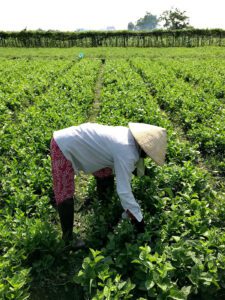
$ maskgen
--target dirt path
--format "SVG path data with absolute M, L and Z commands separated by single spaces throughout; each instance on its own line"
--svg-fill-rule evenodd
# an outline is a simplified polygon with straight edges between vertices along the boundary
M 75 204 L 75 211 L 79 210 L 83 202 L 85 197 L 89 195 L 87 190 L 88 186 L 88 182 L 89 182 L 92 176 L 93 175 L 88 175 L 81 172 L 80 175 L 75 177 L 75 195 L 76 199 Z M 101 99 L 101 94 L 103 79 L 104 69 L 104 65 L 103 63 L 100 65 L 98 77 L 96 83 L 94 95 L 94 99 L 92 108 L 90 109 L 89 116 L 87 120 L 87 122 L 92 122 L 92 123 L 96 122 L 96 121 L 100 107 Z M 76 225 L 76 212 L 75 214 L 75 227 Z
M 100 103 L 101 93 L 103 78 L 104 69 L 104 65 L 102 64 L 101 64 L 97 81 L 96 80 L 95 95 L 93 105 L 89 115 L 88 121 L 91 122 L 95 122 L 98 115 L 98 114 L 100 107 Z

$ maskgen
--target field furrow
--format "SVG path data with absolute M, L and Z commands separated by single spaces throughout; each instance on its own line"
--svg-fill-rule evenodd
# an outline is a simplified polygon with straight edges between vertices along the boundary
M 54 252 L 57 247 L 62 249 L 57 240 L 57 233 L 53 222 L 55 213 L 52 209 L 50 203 L 52 199 L 49 145 L 53 131 L 64 127 L 85 122 L 94 98 L 94 89 L 99 67 L 99 62 L 81 61 L 73 66 L 63 77 L 58 78 L 45 94 L 43 94 L 33 106 L 29 106 L 26 110 L 19 112 L 16 123 L 8 123 L 1 131 L 1 184 L 1 225 L 0 238 L 2 242 L 1 247 L 3 268 L 1 272 L 0 279 L 4 284 L 4 289 L 0 292 L 4 295 L 15 295 L 15 299 L 20 299 L 20 295 L 26 295 L 26 288 L 22 292 L 15 287 L 10 293 L 10 284 L 15 278 L 16 274 L 20 274 L 20 281 L 29 282 L 29 270 L 28 265 L 32 266 L 37 257 L 35 253 L 39 252 L 42 257 L 43 263 L 41 269 L 44 274 L 56 259 Z M 34 264 L 33 271 L 38 277 L 39 267 Z
M 192 86 L 181 78 L 177 78 L 169 60 L 168 65 L 163 61 L 155 62 L 136 59 L 132 62 L 134 66 L 145 80 L 149 87 L 150 92 L 158 102 L 161 108 L 168 112 L 172 120 L 180 125 L 184 131 L 188 139 L 197 146 L 201 153 L 209 162 L 214 174 L 219 174 L 220 176 L 224 176 L 225 166 L 224 156 L 225 152 L 225 126 L 223 120 L 225 116 L 225 107 L 221 100 L 214 97 L 205 91 L 200 87 L 197 88 Z

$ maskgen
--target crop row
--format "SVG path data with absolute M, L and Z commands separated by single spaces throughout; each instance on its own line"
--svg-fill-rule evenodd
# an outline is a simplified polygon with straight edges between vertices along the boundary
M 44 278 L 46 272 L 54 272 L 50 270 L 59 255 L 60 247 L 55 226 L 51 221 L 55 219 L 55 213 L 51 207 L 51 185 L 49 147 L 51 137 L 54 130 L 81 123 L 85 121 L 94 98 L 94 89 L 99 67 L 99 62 L 80 61 L 60 77 L 49 87 L 48 91 L 34 100 L 34 104 L 17 113 L 17 118 L 15 122 L 8 122 L 1 130 L 1 151 L 0 166 L 1 172 L 0 176 L 1 188 L 0 196 L 1 200 L 0 212 L 1 216 L 0 225 L 1 254 L 0 263 L 1 268 L 0 277 L 0 299 L 25 299 L 28 295 L 28 284 L 33 276 L 37 279 Z
M 177 77 L 180 77 L 184 80 L 194 86 L 198 86 L 204 90 L 208 94 L 209 94 L 214 98 L 221 99 L 220 104 L 224 103 L 225 93 L 225 68 L 223 64 L 222 64 L 220 60 L 211 58 L 211 59 L 198 60 L 191 58 L 193 59 L 187 59 L 183 61 L 179 60 L 170 60 L 170 66 L 174 71 Z
M 224 244 L 225 237 L 222 228 L 224 227 L 223 206 L 216 202 L 224 203 L 224 195 L 215 191 L 210 183 L 210 175 L 196 166 L 198 155 L 195 146 L 181 139 L 175 128 L 165 113 L 161 111 L 155 98 L 149 94 L 149 90 L 139 74 L 135 72 L 128 62 L 122 59 L 114 61 L 108 61 L 105 67 L 101 105 L 98 121 L 105 124 L 127 126 L 128 121 L 149 123 L 165 127 L 168 132 L 168 144 L 167 165 L 158 168 L 150 159 L 146 161 L 148 168 L 148 176 L 141 178 L 133 178 L 132 185 L 135 197 L 141 204 L 146 222 L 146 232 L 137 236 L 133 232 L 132 227 L 126 219 L 122 221 L 109 233 L 101 229 L 107 227 L 109 223 L 113 223 L 113 218 L 121 213 L 116 196 L 110 201 L 94 208 L 91 232 L 91 237 L 100 251 L 92 249 L 89 256 L 85 258 L 81 270 L 74 280 L 81 284 L 90 299 L 102 299 L 106 297 L 113 299 L 126 299 L 130 297 L 136 299 L 193 299 L 197 297 L 203 299 L 213 299 L 220 294 L 223 289 L 224 271 L 225 267 Z M 104 240 L 105 244 L 100 243 Z
M 58 77 L 71 66 L 71 62 L 61 61 L 60 60 L 52 61 L 19 60 L 20 61 L 1 60 L 0 77 L 0 113 L 1 111 L 0 120 L 3 125 L 8 120 L 14 119 L 16 115 L 19 111 L 32 104 L 38 99 L 38 96 L 46 92 L 48 88 L 53 82 Z
M 222 102 L 210 93 L 207 92 L 199 85 L 195 87 L 186 82 L 181 78 L 177 78 L 176 74 L 171 66 L 170 61 L 166 63 L 143 61 L 137 59 L 132 61 L 135 67 L 140 73 L 148 85 L 151 93 L 156 99 L 162 108 L 168 112 L 173 120 L 177 122 L 183 129 L 187 136 L 194 144 L 198 145 L 198 148 L 203 156 L 208 156 L 215 160 L 214 166 L 223 176 L 225 163 L 224 160 L 225 138 L 225 129 L 224 125 L 225 107 Z

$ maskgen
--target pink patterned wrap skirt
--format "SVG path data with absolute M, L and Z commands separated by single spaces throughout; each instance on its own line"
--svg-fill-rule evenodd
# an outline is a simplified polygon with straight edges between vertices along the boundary
M 57 205 L 61 203 L 65 200 L 73 197 L 75 190 L 74 175 L 75 175 L 73 167 L 71 161 L 67 160 L 58 146 L 54 138 L 52 138 L 50 146 L 51 159 L 52 171 L 53 184 L 53 188 L 55 199 Z M 93 173 L 94 176 L 102 178 L 112 175 L 112 168 L 107 167 Z

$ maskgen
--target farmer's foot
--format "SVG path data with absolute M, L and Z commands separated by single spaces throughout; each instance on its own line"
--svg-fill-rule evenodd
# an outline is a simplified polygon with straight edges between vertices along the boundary
M 77 251 L 81 249 L 85 249 L 86 247 L 86 246 L 85 242 L 81 239 L 75 239 L 77 240 L 72 240 L 69 245 L 69 249 L 73 251 Z
M 93 199 L 94 198 L 89 197 L 85 198 L 82 206 L 85 208 L 87 208 L 93 203 Z
M 77 239 L 66 240 L 66 241 L 64 240 L 66 247 L 64 247 L 68 250 L 77 251 L 81 249 L 85 249 L 86 247 L 86 246 L 85 242 L 81 239 L 75 238 Z
M 79 212 L 86 209 L 89 209 L 94 200 L 93 199 L 93 198 L 88 197 L 86 198 L 85 198 L 83 202 L 80 206 L 76 211 Z

